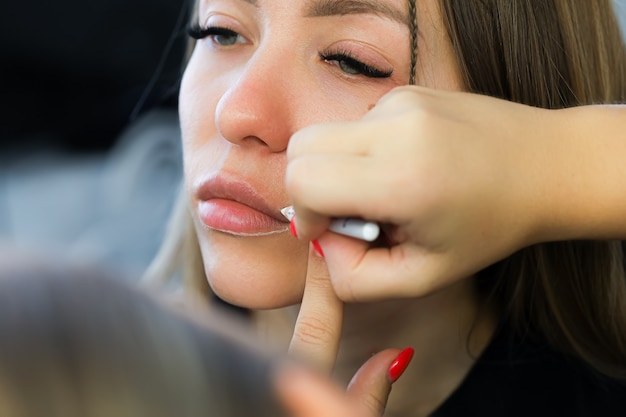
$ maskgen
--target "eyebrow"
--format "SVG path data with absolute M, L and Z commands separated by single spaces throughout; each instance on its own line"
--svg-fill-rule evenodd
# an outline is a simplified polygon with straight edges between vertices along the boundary
M 409 26 L 409 18 L 407 13 L 389 5 L 380 0 L 310 0 L 305 8 L 305 17 L 315 17 L 338 16 L 360 14 L 373 14 L 386 17 Z M 243 0 L 249 2 L 256 2 L 256 0 Z

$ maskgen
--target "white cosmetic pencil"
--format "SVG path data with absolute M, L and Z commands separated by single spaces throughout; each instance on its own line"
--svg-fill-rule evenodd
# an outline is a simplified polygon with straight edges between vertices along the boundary
M 329 230 L 339 234 L 370 242 L 376 240 L 380 233 L 380 228 L 377 223 L 355 218 L 339 218 L 332 221 L 329 226 Z M 280 210 L 284 217 L 291 221 L 295 214 L 295 212 L 292 206 L 288 206 Z

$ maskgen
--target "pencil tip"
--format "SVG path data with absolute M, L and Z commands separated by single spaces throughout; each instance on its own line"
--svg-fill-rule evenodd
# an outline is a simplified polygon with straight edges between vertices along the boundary
M 291 221 L 295 214 L 293 208 L 293 206 L 289 206 L 282 208 L 280 211 L 283 216 L 288 220 Z

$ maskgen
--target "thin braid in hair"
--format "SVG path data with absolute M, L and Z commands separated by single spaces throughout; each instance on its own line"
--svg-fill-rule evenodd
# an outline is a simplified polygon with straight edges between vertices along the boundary
M 411 47 L 410 56 L 411 62 L 410 67 L 410 71 L 409 84 L 414 86 L 415 82 L 415 77 L 417 57 L 417 42 L 418 36 L 416 12 L 416 0 L 408 0 L 409 6 L 409 18 L 410 40 L 410 49 Z

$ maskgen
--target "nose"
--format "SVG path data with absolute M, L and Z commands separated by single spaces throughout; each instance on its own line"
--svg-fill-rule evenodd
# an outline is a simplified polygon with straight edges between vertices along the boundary
M 294 123 L 297 118 L 294 111 L 297 94 L 297 83 L 295 79 L 293 66 L 284 57 L 289 55 L 279 56 L 266 49 L 257 49 L 245 65 L 233 72 L 229 78 L 230 84 L 218 102 L 215 114 L 215 124 L 222 137 L 232 143 L 242 146 L 262 145 L 267 147 L 272 152 L 281 152 L 285 150 L 292 134 L 297 130 Z

